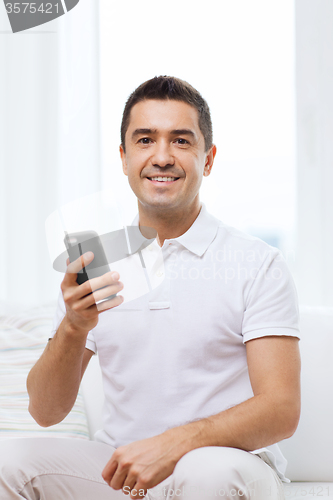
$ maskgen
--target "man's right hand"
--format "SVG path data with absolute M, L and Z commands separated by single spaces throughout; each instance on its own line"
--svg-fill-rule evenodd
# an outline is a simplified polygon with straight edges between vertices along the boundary
M 75 332 L 86 334 L 96 326 L 98 322 L 98 317 L 101 312 L 111 309 L 121 304 L 124 300 L 123 296 L 119 295 L 96 305 L 97 302 L 117 293 L 123 289 L 123 285 L 119 280 L 119 274 L 115 271 L 107 273 L 99 277 L 90 279 L 79 286 L 76 281 L 78 272 L 93 261 L 94 255 L 92 252 L 87 252 L 79 258 L 71 263 L 67 260 L 67 270 L 64 278 L 61 284 L 61 288 L 66 309 L 65 321 L 68 328 Z
M 92 261 L 94 257 L 93 253 L 89 252 L 70 264 L 67 260 L 67 270 L 61 286 L 66 309 L 66 313 L 53 338 L 48 343 L 42 355 L 30 371 L 27 380 L 27 387 L 29 395 L 29 410 L 34 419 L 42 426 L 54 425 L 64 419 L 74 405 L 78 392 L 81 380 L 93 352 L 85 347 L 87 335 L 98 323 L 98 317 L 101 312 L 115 307 L 123 302 L 123 296 L 118 296 L 97 305 L 96 303 L 118 292 L 123 288 L 123 284 L 119 281 L 119 275 L 109 272 L 100 277 L 91 279 L 80 285 L 76 282 L 78 272 Z

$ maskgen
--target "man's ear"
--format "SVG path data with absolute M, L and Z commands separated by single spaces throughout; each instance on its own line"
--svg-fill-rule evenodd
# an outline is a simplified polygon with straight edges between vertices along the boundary
M 124 174 L 127 175 L 127 169 L 126 156 L 122 145 L 120 145 L 119 148 L 122 164 Z
M 213 144 L 210 149 L 206 155 L 206 161 L 203 173 L 204 176 L 206 176 L 210 175 L 216 153 L 217 150 L 216 145 Z

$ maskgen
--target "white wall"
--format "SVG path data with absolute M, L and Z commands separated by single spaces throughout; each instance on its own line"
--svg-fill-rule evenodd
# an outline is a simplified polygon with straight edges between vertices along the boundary
M 300 302 L 313 305 L 333 305 L 333 177 L 333 15 L 333 2 L 329 0 L 296 0 L 296 77 L 297 99 L 297 146 L 298 222 L 297 271 L 296 278 L 298 287 Z

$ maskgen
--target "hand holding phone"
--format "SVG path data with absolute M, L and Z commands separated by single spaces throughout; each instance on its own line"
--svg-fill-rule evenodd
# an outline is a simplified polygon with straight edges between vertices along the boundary
M 94 253 L 94 258 L 88 265 L 83 267 L 77 274 L 76 282 L 80 285 L 91 279 L 96 278 L 110 272 L 110 268 L 106 257 L 102 243 L 98 235 L 95 231 L 84 231 L 76 233 L 65 233 L 64 242 L 68 253 L 70 262 L 76 260 L 85 253 L 90 252 Z M 96 298 L 102 294 L 97 294 L 97 290 L 103 290 L 99 288 L 95 289 L 90 293 L 94 294 L 96 304 L 100 304 L 100 300 Z M 102 296 L 101 300 L 109 300 L 115 298 L 116 294 L 106 296 Z
M 95 231 L 83 231 L 85 232 L 69 233 L 71 234 L 65 233 L 64 241 L 69 257 L 70 262 L 76 261 L 79 257 L 88 252 L 92 252 L 94 256 L 93 260 L 88 265 L 83 267 L 77 274 L 76 282 L 80 285 L 91 279 L 98 277 L 110 272 L 109 266 L 102 243 L 98 235 Z M 109 300 L 117 296 L 115 294 L 103 298 L 103 300 Z M 93 290 L 94 293 L 97 290 Z
M 94 257 L 92 253 L 85 253 L 71 263 L 67 260 L 67 270 L 64 278 L 61 284 L 61 288 L 66 309 L 66 315 L 64 319 L 71 332 L 76 333 L 85 337 L 98 323 L 98 317 L 101 312 L 108 310 L 120 305 L 123 301 L 123 297 L 115 294 L 123 289 L 123 285 L 119 280 L 119 274 L 115 272 L 107 272 L 101 276 L 90 279 L 78 286 L 77 281 L 77 275 L 92 262 Z M 105 296 L 114 296 L 113 300 L 105 300 Z

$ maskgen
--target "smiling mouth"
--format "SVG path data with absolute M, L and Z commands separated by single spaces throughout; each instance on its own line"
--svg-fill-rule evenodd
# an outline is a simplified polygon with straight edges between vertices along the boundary
M 153 182 L 166 183 L 170 183 L 174 182 L 180 178 L 174 177 L 162 177 L 158 176 L 156 177 L 147 177 L 147 179 Z

